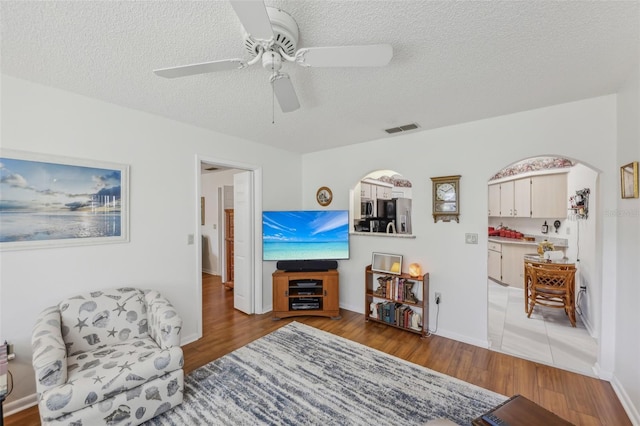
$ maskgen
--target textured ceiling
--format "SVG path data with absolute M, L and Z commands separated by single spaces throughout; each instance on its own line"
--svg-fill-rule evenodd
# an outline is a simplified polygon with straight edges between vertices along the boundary
M 304 153 L 386 137 L 384 129 L 416 121 L 423 130 L 617 92 L 638 58 L 640 10 L 638 1 L 592 2 L 521 1 L 517 2 L 389 1 L 337 1 L 267 0 L 265 4 L 286 10 L 296 19 L 300 32 L 299 47 L 387 43 L 393 45 L 394 57 L 385 68 L 304 68 L 287 62 L 282 69 L 292 77 L 302 108 L 284 115 L 273 103 L 268 71 L 258 65 L 245 69 L 168 80 L 153 75 L 152 69 L 230 58 L 247 58 L 242 42 L 240 23 L 227 1 L 1 1 L 2 73 L 270 145 Z

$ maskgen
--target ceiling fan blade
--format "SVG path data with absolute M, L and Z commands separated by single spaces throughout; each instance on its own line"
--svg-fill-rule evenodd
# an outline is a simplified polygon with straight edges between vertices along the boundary
M 242 24 L 244 28 L 254 39 L 267 40 L 273 39 L 274 35 L 270 20 L 263 1 L 249 0 L 230 0 L 231 5 Z
M 288 75 L 284 73 L 278 73 L 271 78 L 271 83 L 277 99 L 283 113 L 285 113 L 293 111 L 299 108 L 300 106 L 294 87 Z
M 154 70 L 154 73 L 159 76 L 167 78 L 174 78 L 200 74 L 221 71 L 243 68 L 247 66 L 246 62 L 240 59 L 228 59 L 223 60 L 173 67 Z
M 388 64 L 393 55 L 392 45 L 386 44 L 372 45 L 348 46 L 305 48 L 296 51 L 295 62 L 303 66 L 316 67 L 369 67 L 384 66 Z

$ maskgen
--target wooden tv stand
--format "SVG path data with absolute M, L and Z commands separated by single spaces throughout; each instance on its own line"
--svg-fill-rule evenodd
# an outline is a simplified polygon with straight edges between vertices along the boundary
M 339 275 L 337 270 L 333 270 L 313 272 L 290 272 L 278 270 L 272 274 L 273 280 L 273 313 L 274 319 L 309 315 L 329 317 L 333 319 L 339 319 Z

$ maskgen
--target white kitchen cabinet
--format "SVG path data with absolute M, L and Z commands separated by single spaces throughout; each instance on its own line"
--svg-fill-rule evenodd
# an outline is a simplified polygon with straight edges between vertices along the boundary
M 526 178 L 524 179 L 518 179 L 514 181 L 514 201 L 513 205 L 514 209 L 514 217 L 531 217 L 531 198 L 530 193 L 531 183 L 531 179 Z
M 493 279 L 497 281 L 502 281 L 502 271 L 501 244 L 489 242 L 488 247 L 488 277 Z
M 529 178 L 524 178 L 500 183 L 500 217 L 530 217 L 531 205 L 530 193 L 531 179 Z
M 500 190 L 500 184 L 494 184 L 488 186 L 488 216 L 493 217 L 500 217 L 500 201 L 501 197 Z
M 567 190 L 567 176 L 565 172 L 560 174 L 540 175 L 507 181 L 497 184 L 488 185 L 488 196 L 489 216 L 494 217 L 559 218 L 566 218 L 568 205 Z
M 375 185 L 376 191 L 376 197 L 374 198 L 381 199 L 391 199 L 392 197 L 392 192 L 393 186 Z
M 567 173 L 560 174 L 543 175 L 531 177 L 531 217 L 536 218 L 566 218 L 568 205 L 567 190 Z
M 536 248 L 529 245 L 513 244 L 502 244 L 502 282 L 512 287 L 523 288 L 524 274 L 524 255 L 526 254 L 535 253 Z
M 361 182 L 360 187 L 360 194 L 361 198 L 366 199 L 375 199 L 375 192 L 372 196 L 372 189 L 375 190 L 375 186 L 369 183 L 363 182 Z
M 514 191 L 514 181 L 509 181 L 500 183 L 500 217 L 513 217 Z

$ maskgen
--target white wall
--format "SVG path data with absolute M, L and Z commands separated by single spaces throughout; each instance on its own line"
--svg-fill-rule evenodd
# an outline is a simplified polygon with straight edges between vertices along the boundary
M 418 261 L 431 276 L 431 301 L 435 291 L 443 293 L 438 334 L 486 347 L 487 341 L 486 274 L 487 180 L 497 170 L 522 158 L 554 154 L 573 158 L 601 171 L 598 183 L 597 257 L 601 262 L 603 302 L 602 323 L 603 342 L 599 362 L 603 376 L 615 371 L 615 389 L 628 397 L 622 401 L 637 412 L 640 402 L 639 351 L 638 269 L 640 225 L 638 200 L 619 200 L 619 166 L 640 157 L 638 118 L 638 78 L 633 79 L 620 97 L 607 96 L 484 120 L 300 156 L 9 77 L 2 77 L 2 147 L 131 164 L 131 243 L 125 244 L 2 253 L 0 336 L 16 343 L 17 359 L 10 364 L 17 382 L 10 404 L 36 391 L 31 367 L 29 340 L 33 319 L 39 310 L 77 291 L 123 284 L 157 288 L 167 295 L 185 316 L 185 335 L 195 334 L 196 319 L 190 309 L 197 294 L 197 245 L 186 246 L 186 235 L 199 229 L 199 196 L 195 190 L 195 154 L 262 166 L 264 209 L 318 208 L 314 198 L 318 186 L 330 186 L 335 197 L 331 209 L 348 209 L 348 192 L 364 174 L 376 169 L 394 169 L 412 182 L 415 239 L 353 236 L 350 260 L 340 262 L 341 307 L 363 312 L 363 271 L 374 251 L 404 254 L 405 266 Z M 461 223 L 433 223 L 431 215 L 431 177 L 461 173 Z M 263 263 L 263 306 L 271 305 L 271 277 L 275 262 Z M 479 233 L 479 245 L 464 245 L 464 232 Z M 436 317 L 431 310 L 431 326 Z
M 196 336 L 197 317 L 193 306 L 198 297 L 200 244 L 187 245 L 187 234 L 199 234 L 200 199 L 195 187 L 200 170 L 196 155 L 262 167 L 263 186 L 264 207 L 273 209 L 287 203 L 295 207 L 301 205 L 300 156 L 169 120 L 10 77 L 2 76 L 2 147 L 41 153 L 130 164 L 130 243 L 122 244 L 1 252 L 0 337 L 14 343 L 17 357 L 10 365 L 16 388 L 5 406 L 6 412 L 34 394 L 35 382 L 31 365 L 30 333 L 36 316 L 40 310 L 78 292 L 114 286 L 135 286 L 158 289 L 171 300 L 184 317 L 183 340 Z M 264 292 L 271 298 L 271 269 L 263 271 Z
M 589 188 L 589 213 L 588 218 L 578 218 L 571 210 L 559 232 L 565 234 L 564 238 L 569 239 L 569 246 L 566 253 L 569 258 L 578 260 L 576 278 L 576 293 L 583 286 L 587 288 L 580 295 L 577 307 L 584 323 L 592 336 L 598 338 L 600 333 L 601 294 L 602 296 L 601 276 L 597 253 L 597 231 L 596 227 L 598 210 L 594 207 L 598 206 L 597 173 L 593 170 L 581 164 L 576 164 L 568 175 L 568 197 L 574 196 L 576 191 Z M 567 228 L 571 234 L 566 235 Z
M 615 297 L 615 309 L 609 313 L 616 318 L 615 343 L 615 374 L 613 382 L 614 388 L 622 395 L 621 400 L 627 411 L 632 413 L 636 424 L 640 424 L 640 310 L 638 306 L 640 299 L 640 228 L 640 199 L 621 199 L 619 184 L 611 190 L 616 192 L 616 202 L 605 204 L 605 214 L 618 219 L 616 252 L 617 250 L 617 285 Z M 627 83 L 620 92 L 617 105 L 618 111 L 618 133 L 616 167 L 635 161 L 640 161 L 640 69 L 636 66 Z
M 355 236 L 351 239 L 351 259 L 340 262 L 340 305 L 348 309 L 364 312 L 363 270 L 370 262 L 372 251 L 404 254 L 404 266 L 417 261 L 430 273 L 430 301 L 436 291 L 442 293 L 438 334 L 487 347 L 487 261 L 487 180 L 498 170 L 521 159 L 544 155 L 558 155 L 578 160 L 601 171 L 599 193 L 604 193 L 600 206 L 598 237 L 604 249 L 598 254 L 603 266 L 603 292 L 615 287 L 615 275 L 612 280 L 607 273 L 615 269 L 615 218 L 601 216 L 602 206 L 615 204 L 618 176 L 616 153 L 610 147 L 616 142 L 616 95 L 597 98 L 443 128 L 387 138 L 353 146 L 303 155 L 303 203 L 305 207 L 315 206 L 314 196 L 317 187 L 325 185 L 332 189 L 335 198 L 330 208 L 348 208 L 348 193 L 360 177 L 375 169 L 393 169 L 412 182 L 414 239 L 398 239 L 385 237 Z M 431 214 L 431 177 L 461 174 L 461 223 L 434 223 Z M 600 357 L 601 374 L 609 374 L 613 369 L 613 358 L 610 345 Z M 464 235 L 469 232 L 479 234 L 479 245 L 466 245 Z M 430 310 L 431 327 L 435 325 L 435 309 Z M 613 328 L 610 322 L 605 330 L 612 333 Z

